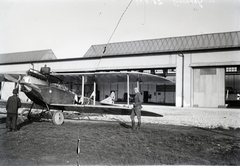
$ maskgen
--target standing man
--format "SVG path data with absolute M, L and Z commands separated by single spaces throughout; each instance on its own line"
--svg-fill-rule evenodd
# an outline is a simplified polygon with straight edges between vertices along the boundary
M 141 112 L 143 99 L 142 96 L 137 87 L 135 87 L 134 90 L 135 94 L 133 106 L 132 112 L 130 117 L 132 122 L 132 128 L 134 131 L 135 127 L 135 116 L 137 116 L 138 122 L 137 128 L 135 129 L 139 129 L 141 125 Z
M 18 89 L 14 89 L 13 91 L 13 95 L 8 98 L 6 106 L 7 114 L 6 127 L 8 132 L 13 131 L 11 130 L 16 131 L 17 131 L 17 124 L 18 108 L 22 107 L 21 106 L 21 102 L 19 97 L 18 96 Z

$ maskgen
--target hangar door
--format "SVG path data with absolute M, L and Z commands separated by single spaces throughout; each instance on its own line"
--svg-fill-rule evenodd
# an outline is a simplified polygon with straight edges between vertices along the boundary
M 202 107 L 215 107 L 224 106 L 225 104 L 225 69 L 223 68 L 195 68 L 193 74 L 193 106 Z

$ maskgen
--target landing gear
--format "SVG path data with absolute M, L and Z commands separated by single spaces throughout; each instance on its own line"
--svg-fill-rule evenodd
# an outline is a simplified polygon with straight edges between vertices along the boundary
M 59 125 L 63 124 L 64 120 L 64 116 L 62 111 L 57 111 L 55 112 L 54 113 L 52 117 L 53 123 L 53 124 L 58 125 Z
M 23 109 L 21 113 L 20 114 L 20 118 L 22 122 L 24 122 L 28 120 L 29 121 L 41 121 L 43 117 L 44 118 L 49 119 L 49 116 L 52 116 L 46 111 L 42 111 L 37 109 L 33 111 L 29 109 Z
M 20 115 L 21 122 L 22 120 L 23 122 L 27 120 L 27 119 L 30 120 L 30 118 L 29 114 L 30 110 L 28 109 L 23 109 Z
M 47 119 L 52 119 L 53 124 L 58 125 L 62 125 L 64 121 L 64 116 L 62 111 L 50 111 L 50 110 L 47 104 L 46 103 L 46 107 L 45 111 L 44 108 L 41 110 L 36 110 L 32 111 L 32 110 L 34 103 L 33 103 L 30 109 L 23 109 L 20 115 L 20 117 L 21 121 L 25 122 L 26 120 L 33 121 L 41 121 L 42 118 Z
M 58 125 L 62 125 L 64 121 L 64 116 L 62 111 L 55 111 L 52 116 L 52 118 L 53 124 Z M 47 110 L 50 112 L 50 108 L 49 107 L 45 102 Z
M 23 109 L 20 115 L 20 118 L 23 122 L 27 120 L 31 120 L 31 111 L 34 105 L 34 104 L 33 102 L 30 108 L 31 109 Z

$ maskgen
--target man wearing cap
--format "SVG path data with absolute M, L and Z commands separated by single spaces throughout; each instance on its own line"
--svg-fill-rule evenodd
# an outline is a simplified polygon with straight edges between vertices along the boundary
M 21 101 L 19 97 L 18 96 L 18 89 L 14 89 L 13 91 L 13 95 L 8 98 L 6 106 L 7 114 L 6 127 L 8 132 L 14 130 L 12 131 L 17 131 L 17 124 L 18 108 L 22 107 L 21 106 Z
M 135 127 L 135 116 L 137 116 L 138 122 L 137 128 L 135 129 L 140 129 L 141 123 L 141 112 L 143 99 L 142 96 L 137 87 L 135 87 L 134 90 L 135 94 L 133 106 L 132 112 L 130 116 L 132 123 L 132 128 L 134 131 Z

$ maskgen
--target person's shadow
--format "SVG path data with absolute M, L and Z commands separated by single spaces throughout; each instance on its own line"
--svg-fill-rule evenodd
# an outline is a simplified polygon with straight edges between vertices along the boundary
M 17 129 L 20 130 L 21 128 L 30 124 L 34 122 L 33 121 L 26 119 L 28 120 L 24 120 L 26 121 L 20 123 L 17 125 Z
M 30 120 L 26 120 L 23 122 L 18 123 L 17 128 L 17 130 L 19 130 L 23 127 L 32 123 L 34 122 Z M 2 117 L 1 119 L 0 117 L 0 124 L 2 124 L 6 123 L 6 119 L 8 119 L 6 117 Z M 1 127 L 0 129 L 6 129 L 6 127 Z
M 0 118 L 0 124 L 6 123 L 6 117 L 2 117 L 4 118 Z
M 115 119 L 120 125 L 121 126 L 125 128 L 131 128 L 133 127 L 129 125 L 124 122 L 117 119 Z
M 6 117 L 1 117 L 0 120 L 0 124 L 6 123 Z M 6 126 L 3 126 L 1 125 L 0 129 L 6 129 Z

